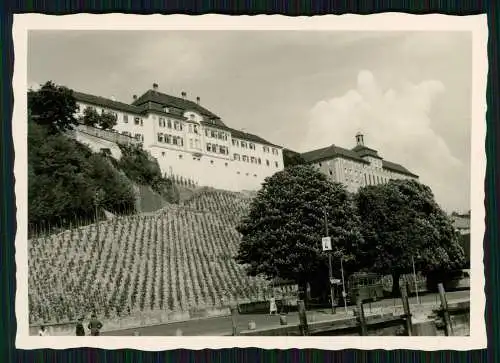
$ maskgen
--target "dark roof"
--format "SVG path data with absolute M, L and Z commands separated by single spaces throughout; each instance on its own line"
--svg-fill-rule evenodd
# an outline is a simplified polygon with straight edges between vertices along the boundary
M 217 122 L 217 120 L 211 120 L 213 121 L 201 121 L 201 125 L 205 126 L 206 127 L 211 127 L 211 128 L 224 130 L 230 132 L 233 130 L 221 122 Z M 215 121 L 215 123 L 211 122 L 214 121 Z
M 144 110 L 140 107 L 109 99 L 80 92 L 73 91 L 73 96 L 77 101 L 87 103 L 104 107 L 118 110 L 129 113 L 140 114 L 144 113 Z
M 389 170 L 408 175 L 413 177 L 418 178 L 418 175 L 412 173 L 407 169 L 401 165 L 399 164 L 384 160 L 383 159 L 382 164 L 383 168 Z
M 370 163 L 361 157 L 367 155 L 372 156 L 374 151 L 377 158 L 382 159 L 375 150 L 362 146 L 357 147 L 352 150 L 342 148 L 335 145 L 332 145 L 321 149 L 315 150 L 301 154 L 305 161 L 309 163 L 319 162 L 339 157 L 356 161 L 362 163 L 367 164 Z M 418 176 L 412 173 L 401 165 L 390 161 L 382 160 L 382 164 L 383 168 L 389 170 L 410 176 L 419 178 Z M 359 152 L 355 152 L 356 148 L 358 148 Z M 371 154 L 364 154 L 367 152 Z
M 244 132 L 228 127 L 221 121 L 219 117 L 197 104 L 191 101 L 161 93 L 154 90 L 149 90 L 131 104 L 121 102 L 80 92 L 72 91 L 76 100 L 82 102 L 136 114 L 143 114 L 148 111 L 153 111 L 158 113 L 183 119 L 186 119 L 182 116 L 185 110 L 192 110 L 203 115 L 206 119 L 201 122 L 202 126 L 211 127 L 227 131 L 231 133 L 232 137 L 275 147 L 282 148 L 281 146 L 272 143 L 256 135 Z M 165 113 L 163 109 L 166 106 L 174 112 Z
M 295 151 L 287 148 L 284 148 L 283 150 L 283 154 L 286 154 L 292 156 L 302 156 L 301 153 Z
M 338 157 L 341 157 L 353 160 L 362 163 L 368 164 L 369 162 L 363 159 L 354 151 L 342 148 L 335 145 L 333 145 L 320 149 L 311 151 L 301 154 L 306 162 L 318 162 Z
M 279 148 L 283 148 L 280 146 L 272 143 L 256 135 L 237 130 L 235 129 L 227 128 L 231 133 L 231 137 L 233 138 L 242 139 L 244 140 L 258 143 L 275 147 Z
M 383 159 L 377 154 L 379 153 L 375 150 L 367 147 L 363 145 L 358 145 L 352 149 L 353 151 L 357 153 L 360 157 L 369 156 L 380 159 Z
M 216 119 L 216 126 L 225 126 L 218 116 L 196 103 L 186 99 L 173 96 L 150 89 L 145 93 L 135 100 L 132 104 L 136 106 L 140 106 L 144 105 L 149 109 L 154 109 L 158 110 L 160 108 L 167 107 L 176 109 L 182 112 L 188 110 L 192 110 L 199 113 L 209 120 Z

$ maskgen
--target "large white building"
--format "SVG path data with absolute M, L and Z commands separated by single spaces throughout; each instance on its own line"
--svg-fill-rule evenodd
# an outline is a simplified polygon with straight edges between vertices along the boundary
M 229 190 L 258 190 L 265 178 L 284 169 L 283 148 L 256 135 L 230 128 L 216 115 L 200 105 L 200 98 L 197 96 L 196 102 L 189 100 L 185 92 L 181 92 L 181 97 L 176 97 L 160 92 L 156 83 L 152 88 L 139 97 L 133 96 L 133 102 L 129 104 L 106 98 L 74 91 L 75 98 L 79 107 L 78 116 L 82 116 L 85 108 L 91 107 L 100 112 L 111 112 L 117 117 L 117 123 L 114 129 L 119 137 L 142 143 L 143 147 L 157 160 L 164 175 L 186 178 L 201 186 L 209 186 Z M 333 181 L 343 183 L 350 192 L 355 192 L 362 186 L 384 183 L 391 179 L 418 179 L 418 176 L 412 173 L 400 164 L 384 160 L 377 151 L 364 145 L 364 136 L 358 132 L 356 136 L 356 146 L 350 150 L 333 145 L 301 154 L 302 158 L 308 163 L 314 165 Z M 87 132 L 83 141 L 89 144 L 95 143 L 94 148 L 111 148 L 111 152 L 115 157 L 120 155 L 119 149 L 99 141 L 98 134 L 94 137 Z
M 181 97 L 176 97 L 159 92 L 157 83 L 139 98 L 135 96 L 131 104 L 79 92 L 73 92 L 79 108 L 78 115 L 82 115 L 86 107 L 92 107 L 99 112 L 111 112 L 117 117 L 117 123 L 114 130 L 121 134 L 130 136 L 141 142 L 144 149 L 157 159 L 163 174 L 167 176 L 176 176 L 191 180 L 201 186 L 211 186 L 228 190 L 258 190 L 265 178 L 283 169 L 283 160 L 282 147 L 269 142 L 258 136 L 228 127 L 218 116 L 201 106 L 199 97 L 195 102 L 188 99 L 186 93 L 182 92 Z
M 385 160 L 380 156 L 377 151 L 364 145 L 364 136 L 360 133 L 355 135 L 356 141 L 356 146 L 351 149 L 347 149 L 334 145 L 301 154 L 302 158 L 307 162 L 315 166 L 333 181 L 345 184 L 349 192 L 356 192 L 360 187 L 368 185 L 374 185 L 388 182 L 391 179 L 413 179 L 418 180 L 419 177 L 401 165 L 396 163 Z

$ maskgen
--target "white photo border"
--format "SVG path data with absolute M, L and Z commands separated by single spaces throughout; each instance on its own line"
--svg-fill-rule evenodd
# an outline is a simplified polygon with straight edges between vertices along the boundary
M 17 288 L 15 302 L 17 320 L 16 349 L 63 349 L 79 347 L 92 347 L 106 349 L 136 349 L 146 351 L 155 351 L 171 349 L 215 349 L 239 347 L 256 347 L 268 349 L 312 348 L 328 350 L 355 349 L 407 349 L 431 351 L 448 349 L 461 351 L 487 348 L 485 317 L 485 306 L 483 252 L 483 241 L 485 230 L 484 184 L 486 165 L 485 143 L 486 131 L 486 90 L 488 67 L 487 47 L 488 31 L 486 15 L 462 16 L 451 16 L 438 14 L 424 15 L 413 15 L 401 13 L 382 13 L 370 15 L 331 15 L 307 17 L 289 17 L 278 15 L 238 16 L 212 15 L 193 16 L 181 15 L 170 15 L 82 14 L 58 16 L 38 14 L 15 14 L 13 25 L 14 61 L 13 89 L 14 93 L 14 106 L 12 127 L 15 155 L 14 173 L 15 181 L 17 233 L 15 238 Z M 193 337 L 189 336 L 141 337 L 77 337 L 55 336 L 41 337 L 29 335 L 28 306 L 27 217 L 28 213 L 27 192 L 27 63 L 28 32 L 40 30 L 127 30 L 131 31 L 150 30 L 287 30 L 316 31 L 320 30 L 357 31 L 471 31 L 473 46 L 471 152 L 471 287 L 470 336 L 464 337 L 259 337 Z

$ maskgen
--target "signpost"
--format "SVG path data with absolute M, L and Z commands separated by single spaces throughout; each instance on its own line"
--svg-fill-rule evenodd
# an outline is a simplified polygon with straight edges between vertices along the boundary
M 331 281 L 333 280 L 332 261 L 331 251 L 332 249 L 331 242 L 331 238 L 327 235 L 329 235 L 327 218 L 326 210 L 324 210 L 324 215 L 325 227 L 326 237 L 323 237 L 322 240 L 323 251 L 328 252 L 329 262 L 329 270 L 330 288 L 331 306 L 332 310 L 332 314 L 336 314 L 336 304 L 334 300 L 334 289 L 333 285 Z
M 329 237 L 323 237 L 322 240 L 323 251 L 331 251 L 332 249 L 331 242 L 331 238 Z

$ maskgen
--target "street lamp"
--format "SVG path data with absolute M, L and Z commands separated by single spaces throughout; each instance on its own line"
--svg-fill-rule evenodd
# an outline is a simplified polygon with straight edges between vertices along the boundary
M 417 277 L 416 273 L 414 257 L 412 255 L 412 262 L 413 270 L 414 280 L 416 296 L 417 304 L 420 304 L 420 301 L 418 291 Z
M 328 228 L 327 213 L 325 208 L 324 212 L 325 232 L 326 234 L 324 238 L 322 239 L 323 251 L 328 251 L 329 265 L 329 276 L 330 294 L 332 314 L 336 314 L 336 305 L 334 299 L 333 277 L 332 262 L 332 253 L 331 238 L 329 234 Z
M 342 294 L 344 302 L 345 311 L 347 314 L 347 300 L 346 302 L 347 295 L 345 286 L 345 282 L 343 264 L 343 256 L 340 256 L 341 267 L 342 281 L 343 289 Z

